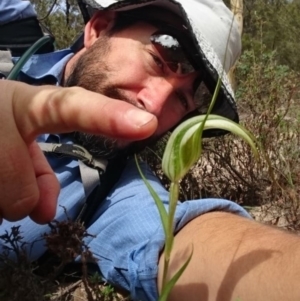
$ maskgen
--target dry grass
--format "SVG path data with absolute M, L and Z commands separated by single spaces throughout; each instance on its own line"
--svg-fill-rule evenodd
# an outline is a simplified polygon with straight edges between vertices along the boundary
M 20 227 L 13 227 L 10 232 L 0 236 L 0 240 L 5 243 L 6 249 L 4 253 L 0 255 L 0 264 L 2 267 L 0 270 L 0 300 L 3 301 L 129 301 L 126 293 L 118 291 L 110 285 L 104 282 L 99 274 L 93 269 L 89 269 L 91 263 L 96 262 L 91 253 L 83 241 L 85 237 L 90 236 L 80 222 L 74 222 L 67 220 L 60 222 L 54 221 L 50 226 L 51 230 L 49 234 L 43 235 L 50 253 L 41 260 L 33 263 L 28 260 L 28 256 Z M 76 264 L 72 263 L 77 256 L 81 256 L 81 263 Z M 11 254 L 15 254 L 15 259 L 11 259 Z

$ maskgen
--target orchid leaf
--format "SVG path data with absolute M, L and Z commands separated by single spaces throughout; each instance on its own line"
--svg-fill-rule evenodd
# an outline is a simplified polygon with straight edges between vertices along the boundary
M 191 259 L 193 254 L 193 245 L 192 248 L 191 253 L 189 256 L 186 261 L 182 266 L 171 279 L 172 280 L 169 280 L 163 289 L 161 293 L 158 301 L 167 301 L 169 295 L 172 289 L 187 267 L 190 262 Z
M 135 156 L 135 160 L 139 173 L 143 180 L 151 195 L 154 200 L 159 212 L 159 213 L 162 223 L 165 235 L 167 238 L 168 233 L 167 229 L 168 225 L 168 215 L 166 209 L 163 204 L 163 203 L 156 192 L 152 187 L 142 172 L 136 154 Z

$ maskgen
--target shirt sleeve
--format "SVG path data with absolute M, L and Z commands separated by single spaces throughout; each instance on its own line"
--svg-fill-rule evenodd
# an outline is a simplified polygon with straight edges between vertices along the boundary
M 32 5 L 29 1 L 15 0 L 1 0 L 0 3 L 0 26 L 3 24 L 14 21 L 27 18 L 36 16 L 36 13 Z

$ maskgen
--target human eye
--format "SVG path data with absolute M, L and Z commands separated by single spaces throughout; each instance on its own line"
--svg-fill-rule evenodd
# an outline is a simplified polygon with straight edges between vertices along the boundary
M 181 105 L 184 109 L 185 111 L 189 111 L 189 103 L 186 97 L 183 93 L 177 92 L 176 95 Z
M 160 70 L 164 73 L 165 71 L 165 65 L 163 61 L 156 55 L 152 53 L 150 53 L 151 56 L 154 62 Z

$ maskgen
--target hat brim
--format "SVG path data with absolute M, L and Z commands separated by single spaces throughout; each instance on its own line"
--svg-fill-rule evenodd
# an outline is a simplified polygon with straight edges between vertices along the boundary
M 191 23 L 187 15 L 187 8 L 184 9 L 180 4 L 172 1 L 154 0 L 135 1 L 131 0 L 115 1 L 117 0 L 100 0 L 102 6 L 95 0 L 83 0 L 88 6 L 80 6 L 86 21 L 94 14 L 95 10 L 101 10 L 124 11 L 143 7 L 149 5 L 153 5 L 168 9 L 183 19 L 188 27 L 188 31 L 192 40 L 195 51 L 189 51 L 195 54 L 194 60 L 195 62 L 204 74 L 203 79 L 205 85 L 210 93 L 209 97 L 206 88 L 203 88 L 203 99 L 205 99 L 204 106 L 199 110 L 199 114 L 205 114 L 208 108 L 217 87 L 218 80 L 221 79 L 221 83 L 214 106 L 211 113 L 225 117 L 235 122 L 239 122 L 239 118 L 233 92 L 227 76 L 219 57 L 203 35 L 198 31 L 196 36 L 195 33 L 195 28 Z M 220 130 L 210 130 L 205 133 L 205 137 L 219 136 L 224 134 L 227 132 Z

